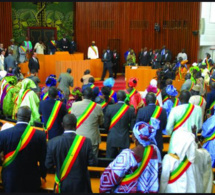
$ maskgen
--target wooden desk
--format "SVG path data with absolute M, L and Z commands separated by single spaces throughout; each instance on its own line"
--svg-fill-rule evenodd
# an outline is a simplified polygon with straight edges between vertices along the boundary
M 148 86 L 151 80 L 152 79 L 156 77 L 156 75 L 157 69 L 151 69 L 151 67 L 147 66 L 140 66 L 136 68 L 138 69 L 131 69 L 135 67 L 131 66 L 126 66 L 125 69 L 125 73 L 126 87 L 128 82 L 128 81 L 131 77 L 135 77 L 139 79 L 138 82 L 136 89 L 139 91 L 144 91 Z

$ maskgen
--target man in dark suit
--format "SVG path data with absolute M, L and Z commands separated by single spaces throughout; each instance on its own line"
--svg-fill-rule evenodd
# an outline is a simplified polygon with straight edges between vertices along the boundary
M 153 57 L 153 62 L 152 69 L 159 69 L 161 66 L 161 62 L 162 58 L 160 52 L 161 51 L 157 49 L 155 52 L 154 59 Z
M 74 35 L 72 38 L 71 45 L 71 52 L 70 53 L 72 54 L 77 51 L 77 45 L 74 39 Z
M 70 41 L 67 39 L 65 34 L 64 34 L 62 39 L 58 42 L 58 46 L 61 51 L 66 51 L 71 52 L 70 48 L 71 46 Z
M 113 56 L 112 52 L 108 46 L 107 49 L 103 54 L 102 58 L 103 66 L 103 71 L 101 79 L 101 81 L 103 81 L 106 74 L 107 70 L 109 71 L 109 77 L 113 77 L 113 73 L 112 68 L 113 65 L 112 60 L 112 56 Z
M 49 99 L 47 100 L 41 101 L 39 107 L 39 113 L 41 114 L 44 121 L 45 128 L 48 120 L 55 104 L 56 100 L 58 97 L 58 91 L 56 87 L 53 86 L 49 88 L 48 93 Z M 67 113 L 67 110 L 65 104 L 62 104 L 59 111 L 57 116 L 52 127 L 48 132 L 48 139 L 51 139 L 62 134 L 63 132 L 62 122 L 64 115 L 68 114 Z
M 92 193 L 89 174 L 87 166 L 97 165 L 97 160 L 93 153 L 92 148 L 91 139 L 84 137 L 85 138 L 84 142 L 79 151 L 76 159 L 68 174 L 63 181 L 60 181 L 60 192 L 81 193 Z M 56 174 L 59 180 L 61 179 L 60 174 L 61 168 L 66 157 L 73 143 L 76 136 L 76 126 L 77 120 L 74 114 L 68 114 L 64 116 L 63 121 L 64 131 L 63 135 L 56 137 L 48 142 L 47 150 L 47 154 L 45 164 L 48 169 L 56 165 Z M 56 190 L 56 184 L 55 187 Z
M 120 90 L 117 94 L 118 103 L 117 103 L 113 105 L 109 105 L 105 113 L 105 119 L 104 126 L 106 130 L 107 131 L 108 131 L 107 143 L 106 156 L 108 158 L 115 158 L 121 151 L 122 150 L 126 148 L 129 148 L 130 143 L 129 138 L 129 130 L 132 130 L 135 123 L 135 111 L 133 107 L 130 107 L 123 115 L 115 125 L 109 130 L 111 122 L 111 120 L 114 116 L 125 103 L 124 101 L 126 97 L 126 93 L 125 92 Z
M 136 122 L 143 121 L 147 123 L 149 122 L 152 115 L 156 107 L 155 103 L 156 101 L 156 97 L 154 93 L 148 93 L 146 96 L 146 102 L 147 106 L 143 108 L 140 108 L 137 114 L 137 117 Z M 158 120 L 160 120 L 160 128 L 157 130 L 155 138 L 157 143 L 157 145 L 162 155 L 163 145 L 162 130 L 164 130 L 166 126 L 167 120 L 166 110 L 163 108 L 162 107 L 162 111 L 159 117 L 158 116 Z
M 32 192 L 38 192 L 40 188 L 41 182 L 40 177 L 45 178 L 46 176 L 45 160 L 46 154 L 46 142 L 45 133 L 41 131 L 36 130 L 33 135 L 29 142 L 23 150 L 19 151 L 17 155 L 13 161 L 9 165 L 5 167 L 3 165 L 2 176 L 2 180 L 4 189 L 6 193 L 17 192 L 15 193 Z M 0 132 L 0 152 L 2 152 L 6 155 L 16 150 L 17 147 L 21 139 L 22 134 L 23 134 L 27 127 L 31 117 L 31 111 L 29 107 L 25 106 L 20 107 L 17 113 L 17 124 L 13 127 Z
M 116 79 L 119 66 L 119 54 L 118 54 L 116 49 L 114 49 L 113 54 L 112 60 L 113 64 L 114 78 Z
M 150 56 L 147 50 L 147 47 L 143 48 L 145 49 L 141 49 L 141 52 L 139 54 L 139 65 L 142 66 L 147 66 L 149 64 Z
M 29 66 L 29 69 L 30 73 L 32 69 L 35 69 L 38 74 L 38 70 L 40 69 L 40 66 L 39 61 L 37 57 L 37 53 L 35 52 L 33 52 L 32 57 L 29 61 L 28 68 Z
M 161 65 L 162 64 L 163 65 L 167 62 L 171 62 L 172 58 L 172 55 L 170 51 L 166 49 L 165 51 L 165 55 L 162 55 Z

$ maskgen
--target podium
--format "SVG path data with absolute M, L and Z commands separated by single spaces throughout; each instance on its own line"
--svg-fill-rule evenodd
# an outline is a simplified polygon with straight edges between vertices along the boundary
M 155 78 L 157 75 L 156 76 L 157 69 L 151 69 L 151 67 L 149 66 L 126 66 L 125 69 L 125 74 L 126 86 L 128 86 L 128 80 L 132 77 L 134 77 L 138 79 L 138 83 L 136 89 L 139 91 L 143 91 L 147 88 L 150 83 L 151 79 Z

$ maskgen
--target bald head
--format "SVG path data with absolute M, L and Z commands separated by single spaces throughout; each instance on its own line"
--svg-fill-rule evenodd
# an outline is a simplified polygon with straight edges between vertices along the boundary
M 153 105 L 156 101 L 156 97 L 154 93 L 150 92 L 148 94 L 147 92 L 146 99 L 146 103 L 147 105 L 151 103 L 153 103 Z
M 117 93 L 117 100 L 120 101 L 124 101 L 126 97 L 126 95 L 125 91 L 121 90 L 120 89 Z
M 179 99 L 181 103 L 181 104 L 185 104 L 188 103 L 191 96 L 190 92 L 187 90 L 182 90 L 180 94 Z
M 64 116 L 63 119 L 63 124 L 64 130 L 76 130 L 77 119 L 74 114 L 68 114 Z
M 27 106 L 23 106 L 19 108 L 17 114 L 17 121 L 29 122 L 31 117 L 31 109 Z

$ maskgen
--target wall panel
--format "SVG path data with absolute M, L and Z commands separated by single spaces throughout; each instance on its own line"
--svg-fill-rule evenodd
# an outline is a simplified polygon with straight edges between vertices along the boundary
M 75 11 L 76 23 L 75 27 L 76 39 L 80 51 L 84 52 L 86 58 L 88 45 L 89 46 L 92 40 L 95 40 L 99 50 L 100 58 L 103 49 L 107 48 L 108 40 L 111 39 L 120 39 L 120 46 L 121 68 L 124 61 L 124 53 L 130 47 L 134 49 L 137 55 L 141 48 L 145 46 L 153 49 L 160 48 L 164 45 L 172 51 L 173 57 L 175 57 L 182 48 L 185 48 L 188 54 L 189 62 L 190 63 L 197 60 L 197 53 L 199 46 L 199 36 L 193 35 L 192 31 L 199 29 L 200 7 L 200 2 L 76 2 L 76 9 Z M 154 23 L 159 23 L 161 30 L 160 32 L 154 32 Z M 164 29 L 163 21 L 167 21 L 169 25 Z M 147 28 L 144 24 L 147 23 Z M 108 25 L 110 23 L 113 25 Z
M 4 47 L 8 47 L 10 44 L 10 40 L 12 37 L 12 15 L 11 2 L 0 2 L 0 19 L 1 17 L 0 24 L 0 43 L 3 43 L 4 45 Z

